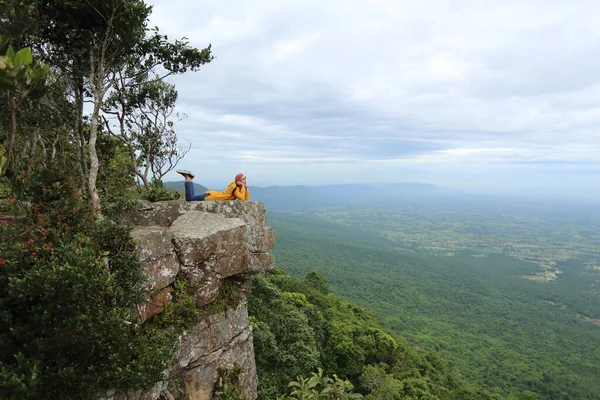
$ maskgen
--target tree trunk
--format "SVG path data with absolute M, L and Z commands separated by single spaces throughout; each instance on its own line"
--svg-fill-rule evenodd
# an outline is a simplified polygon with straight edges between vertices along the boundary
M 59 139 L 57 137 L 52 143 L 52 150 L 50 159 L 50 163 L 53 164 L 55 160 L 57 152 L 57 148 L 56 147 Z
M 97 69 L 95 63 L 96 61 L 92 50 L 90 57 L 90 85 L 92 90 L 94 105 L 92 114 L 88 146 L 90 162 L 90 167 L 88 175 L 88 191 L 90 203 L 93 211 L 97 218 L 102 219 L 102 211 L 99 197 L 96 185 L 99 168 L 99 162 L 96 147 L 99 123 L 99 115 L 104 92 L 103 83 L 104 71 L 104 67 L 102 59 L 98 60 Z
M 75 86 L 76 96 L 75 103 L 77 115 L 75 123 L 76 136 L 77 136 L 79 143 L 79 151 L 78 155 L 80 172 L 80 183 L 81 191 L 83 194 L 87 193 L 86 182 L 87 171 L 86 150 L 86 143 L 83 126 L 83 105 L 84 107 L 83 98 L 83 76 L 79 75 L 76 79 Z
M 147 171 L 143 174 L 139 172 L 136 172 L 139 177 L 140 177 L 142 181 L 144 186 L 144 190 L 148 191 L 150 187 L 149 186 L 149 182 L 147 176 Z
M 94 110 L 92 114 L 92 118 L 90 132 L 90 136 L 88 145 L 90 162 L 90 167 L 88 177 L 88 191 L 93 211 L 97 217 L 101 217 L 102 212 L 100 203 L 100 199 L 97 190 L 96 185 L 99 168 L 99 162 L 96 147 L 98 128 L 99 100 L 94 95 Z

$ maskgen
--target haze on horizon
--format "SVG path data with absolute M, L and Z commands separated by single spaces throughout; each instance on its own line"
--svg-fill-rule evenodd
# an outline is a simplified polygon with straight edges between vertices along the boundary
M 504 1 L 337 1 L 234 1 L 150 0 L 154 7 L 151 25 L 156 25 L 171 38 L 185 37 L 199 49 L 211 43 L 215 60 L 200 71 L 172 78 L 180 93 L 177 111 L 189 117 L 176 126 L 181 139 L 190 140 L 193 148 L 178 167 L 194 170 L 200 183 L 221 187 L 238 172 L 245 172 L 251 185 L 310 185 L 376 182 L 424 182 L 446 187 L 487 191 L 537 191 L 586 196 L 600 194 L 600 25 L 600 2 L 587 0 L 572 3 L 556 0 Z M 165 180 L 180 180 L 173 171 Z

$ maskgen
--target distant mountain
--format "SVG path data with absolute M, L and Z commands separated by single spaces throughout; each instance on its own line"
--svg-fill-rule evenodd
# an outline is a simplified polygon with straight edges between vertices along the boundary
M 268 210 L 277 211 L 299 211 L 317 207 L 323 207 L 365 204 L 385 204 L 397 202 L 416 202 L 429 201 L 442 198 L 448 192 L 435 185 L 422 183 L 394 182 L 390 183 L 350 184 L 343 184 L 316 186 L 306 186 L 302 185 L 290 186 L 250 187 L 251 200 L 263 202 Z M 183 181 L 172 181 L 163 183 L 166 187 L 183 192 L 185 187 Z M 195 183 L 195 193 L 203 193 L 208 189 L 203 186 Z
M 302 210 L 318 206 L 351 205 L 367 203 L 391 203 L 399 201 L 421 201 L 428 198 L 439 197 L 445 192 L 436 185 L 420 183 L 374 183 L 372 184 L 347 184 L 316 186 L 288 186 L 254 187 L 250 188 L 252 200 L 264 202 L 267 209 L 272 210 Z

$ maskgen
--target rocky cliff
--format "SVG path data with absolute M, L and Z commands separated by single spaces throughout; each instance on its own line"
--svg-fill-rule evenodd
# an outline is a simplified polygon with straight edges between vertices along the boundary
M 132 234 L 136 242 L 138 253 L 146 279 L 145 284 L 149 299 L 138 306 L 140 322 L 146 322 L 160 314 L 173 300 L 172 293 L 178 283 L 192 289 L 194 307 L 207 308 L 219 296 L 220 288 L 226 283 L 236 291 L 236 303 L 207 316 L 179 336 L 176 353 L 161 382 L 157 382 L 151 390 L 125 393 L 112 392 L 105 398 L 113 400 L 130 399 L 150 400 L 184 398 L 192 400 L 210 400 L 221 371 L 240 366 L 242 371 L 238 379 L 244 395 L 249 399 L 255 399 L 257 382 L 251 328 L 248 322 L 246 294 L 249 289 L 248 276 L 273 268 L 273 256 L 268 250 L 274 247 L 274 234 L 267 225 L 263 203 L 234 201 L 212 202 L 195 202 L 171 201 L 154 203 L 141 202 L 137 211 L 131 215 L 130 221 L 135 225 Z

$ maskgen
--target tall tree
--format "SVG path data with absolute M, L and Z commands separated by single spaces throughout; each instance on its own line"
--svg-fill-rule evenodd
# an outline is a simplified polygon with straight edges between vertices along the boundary
M 177 99 L 177 93 L 174 86 L 164 82 L 165 78 L 173 74 L 180 74 L 189 70 L 196 71 L 203 65 L 212 61 L 211 46 L 198 50 L 190 46 L 185 38 L 170 43 L 167 36 L 160 34 L 158 28 L 153 28 L 146 39 L 129 54 L 127 61 L 122 67 L 112 72 L 111 83 L 111 92 L 104 107 L 106 125 L 110 133 L 121 140 L 129 149 L 133 168 L 145 187 L 149 185 L 149 171 L 153 178 L 159 180 L 168 172 L 174 168 L 177 163 L 189 150 L 190 146 L 179 146 L 176 133 L 173 128 L 174 122 L 169 119 L 174 112 L 174 106 Z
M 49 57 L 57 61 L 57 65 L 71 76 L 78 115 L 83 117 L 83 105 L 87 98 L 93 105 L 89 121 L 89 132 L 85 132 L 82 118 L 78 118 L 77 132 L 80 142 L 87 145 L 87 160 L 83 160 L 82 174 L 86 172 L 87 190 L 90 201 L 96 215 L 101 216 L 100 201 L 96 186 L 99 167 L 97 149 L 97 143 L 103 106 L 107 96 L 115 87 L 115 72 L 120 71 L 128 83 L 133 83 L 146 76 L 156 67 L 161 66 L 166 75 L 194 70 L 213 59 L 209 46 L 201 51 L 189 45 L 185 40 L 169 42 L 167 36 L 159 34 L 157 29 L 147 30 L 147 22 L 152 9 L 143 0 L 87 0 L 82 2 L 74 0 L 37 0 L 38 20 L 42 26 L 41 41 L 48 44 L 45 49 Z
M 174 85 L 167 83 L 155 76 L 151 76 L 149 81 L 140 82 L 136 85 L 128 85 L 124 76 L 120 71 L 115 74 L 114 89 L 105 104 L 105 114 L 113 118 L 105 118 L 105 122 L 108 132 L 122 142 L 128 149 L 132 167 L 146 190 L 150 187 L 150 174 L 153 180 L 161 180 L 164 175 L 173 169 L 189 150 L 190 146 L 179 146 L 177 134 L 174 129 L 175 122 L 171 120 L 178 95 Z M 178 113 L 175 118 L 182 118 Z

